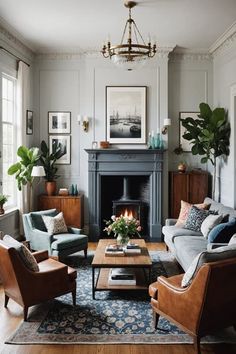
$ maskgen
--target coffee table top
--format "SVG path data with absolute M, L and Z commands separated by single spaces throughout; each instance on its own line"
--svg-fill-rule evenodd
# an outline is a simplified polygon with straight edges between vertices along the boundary
M 132 239 L 132 241 L 140 246 L 141 250 L 141 254 L 127 254 L 123 257 L 117 256 L 112 256 L 110 257 L 105 255 L 106 246 L 113 244 L 116 244 L 116 240 L 110 239 L 100 239 L 92 262 L 92 267 L 121 267 L 151 267 L 152 263 L 145 241 L 142 239 Z

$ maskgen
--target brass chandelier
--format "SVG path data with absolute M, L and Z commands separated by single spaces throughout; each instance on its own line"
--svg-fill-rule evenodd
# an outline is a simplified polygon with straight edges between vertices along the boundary
M 129 9 L 129 17 L 126 22 L 121 41 L 120 45 L 111 45 L 110 39 L 104 45 L 101 52 L 105 58 L 109 58 L 118 66 L 128 70 L 132 70 L 140 67 L 145 64 L 146 60 L 155 56 L 156 50 L 156 43 L 151 44 L 151 40 L 146 44 L 135 22 L 131 16 L 131 9 L 137 5 L 137 3 L 133 1 L 126 1 L 123 5 Z

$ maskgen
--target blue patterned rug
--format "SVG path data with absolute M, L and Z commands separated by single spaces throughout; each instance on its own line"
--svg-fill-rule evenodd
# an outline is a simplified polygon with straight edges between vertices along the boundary
M 191 337 L 181 331 L 175 326 L 163 318 L 159 320 L 158 330 L 154 329 L 152 321 L 152 313 L 149 296 L 143 292 L 111 292 L 109 291 L 96 293 L 96 300 L 92 300 L 91 271 L 91 266 L 92 254 L 89 254 L 88 259 L 84 260 L 82 256 L 79 254 L 68 257 L 68 264 L 72 265 L 78 269 L 77 284 L 77 307 L 72 307 L 72 299 L 70 294 L 62 296 L 54 300 L 38 306 L 34 306 L 29 314 L 28 322 L 23 322 L 16 331 L 6 342 L 9 344 L 67 344 L 82 343 L 86 344 L 103 343 L 148 343 L 152 344 L 163 343 L 192 343 Z M 179 273 L 177 265 L 169 253 L 159 251 L 152 254 L 153 267 L 152 277 L 154 282 L 158 275 L 170 276 Z M 224 331 L 217 336 L 205 337 L 202 342 L 236 342 L 236 336 L 234 332 L 227 334 Z

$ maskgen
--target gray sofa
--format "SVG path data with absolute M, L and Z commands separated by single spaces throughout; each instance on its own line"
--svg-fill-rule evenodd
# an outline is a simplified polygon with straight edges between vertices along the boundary
M 162 232 L 164 236 L 164 241 L 169 249 L 173 254 L 185 272 L 189 267 L 196 255 L 208 248 L 208 239 L 204 238 L 201 232 L 197 232 L 175 226 L 177 219 L 166 219 L 166 225 L 162 227 Z M 210 204 L 210 210 L 216 211 L 220 214 L 229 215 L 229 217 L 236 217 L 236 210 L 230 207 L 224 206 L 223 204 L 216 202 L 210 198 L 206 197 L 204 203 Z

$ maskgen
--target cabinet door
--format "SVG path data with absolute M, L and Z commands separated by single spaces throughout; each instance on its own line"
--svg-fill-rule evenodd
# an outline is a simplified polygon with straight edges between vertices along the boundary
M 44 210 L 56 208 L 59 211 L 61 211 L 61 203 L 59 198 L 51 196 L 50 197 L 46 196 L 40 196 L 39 198 L 39 202 L 38 209 L 40 210 Z
M 61 199 L 61 206 L 66 223 L 69 226 L 73 226 L 78 228 L 82 228 L 83 226 L 83 198 L 81 197 L 74 197 L 70 198 L 65 198 Z
M 208 196 L 208 174 L 206 173 L 190 173 L 189 184 L 189 202 L 194 204 L 201 203 L 205 200 L 203 199 Z
M 181 200 L 188 201 L 189 197 L 189 188 L 188 183 L 189 175 L 186 173 L 171 172 L 171 176 L 170 197 L 170 217 L 173 218 L 178 218 L 180 210 L 181 204 Z

